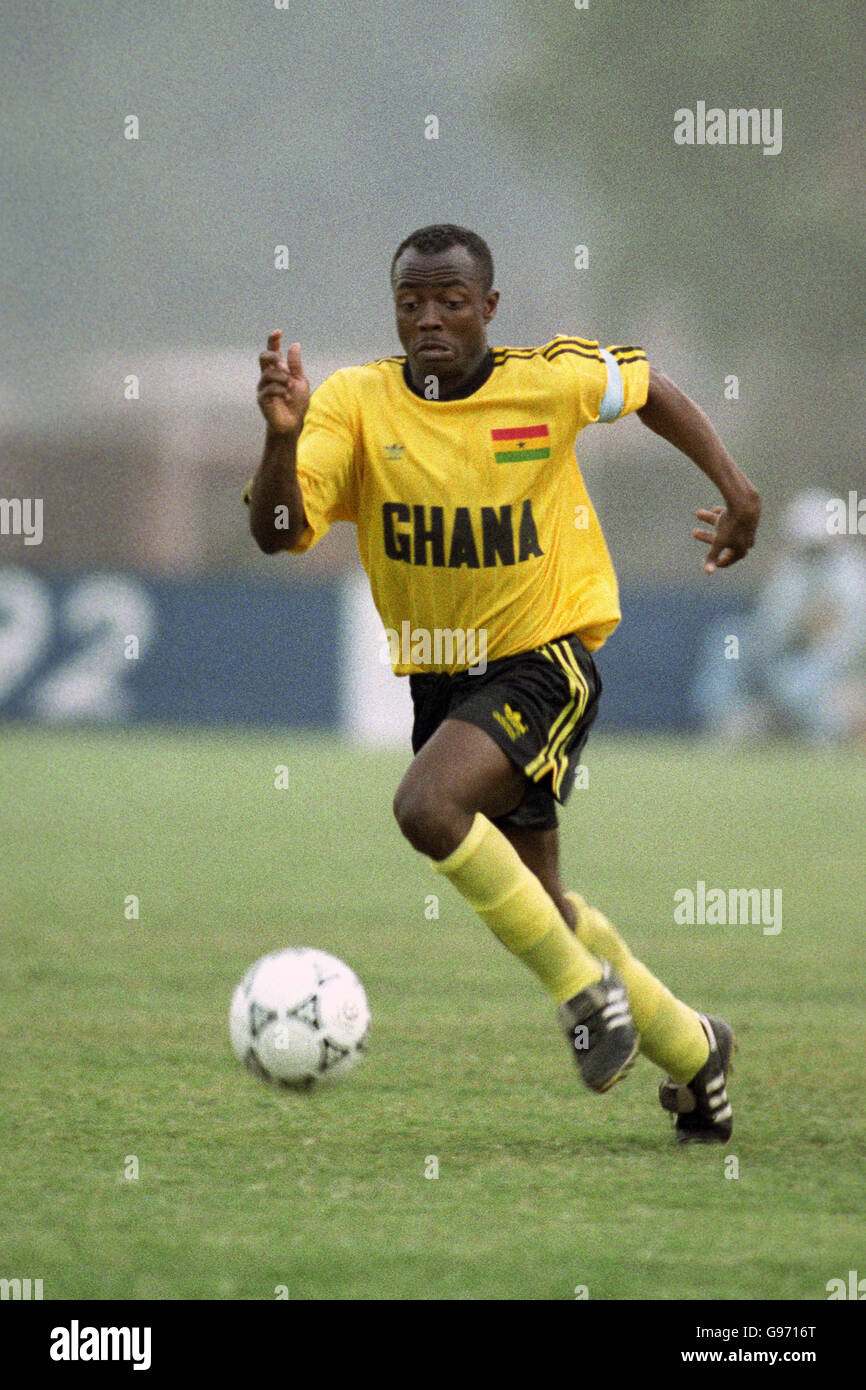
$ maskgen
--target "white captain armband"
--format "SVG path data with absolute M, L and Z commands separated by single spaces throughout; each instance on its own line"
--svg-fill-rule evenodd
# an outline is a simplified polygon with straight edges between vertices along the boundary
M 605 349 L 599 348 L 600 354 L 604 361 L 607 369 L 607 385 L 599 409 L 598 419 L 599 423 L 608 423 L 617 419 L 622 412 L 624 401 L 624 392 L 622 376 L 619 365 L 613 355 Z

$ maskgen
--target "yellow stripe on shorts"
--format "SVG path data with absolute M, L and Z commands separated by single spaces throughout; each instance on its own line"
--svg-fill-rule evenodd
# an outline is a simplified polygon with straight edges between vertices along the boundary
M 586 709 L 589 697 L 589 686 L 570 648 L 564 643 L 551 643 L 540 649 L 545 657 L 561 667 L 566 675 L 571 693 L 571 698 L 554 720 L 545 743 L 539 753 L 525 769 L 526 775 L 538 782 L 549 770 L 552 774 L 552 783 L 554 794 L 558 795 L 568 764 L 568 756 L 559 750 L 564 747 Z
M 577 707 L 557 736 L 550 751 L 557 764 L 557 769 L 553 778 L 553 792 L 558 796 L 568 764 L 568 755 L 563 751 L 576 727 L 585 712 L 589 698 L 589 685 L 567 643 L 557 643 L 553 648 L 555 655 L 562 665 L 574 690 L 576 684 L 578 702 Z

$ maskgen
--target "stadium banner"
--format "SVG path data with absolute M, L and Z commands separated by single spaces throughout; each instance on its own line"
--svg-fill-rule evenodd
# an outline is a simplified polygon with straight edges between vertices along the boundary
M 152 722 L 178 724 L 280 725 L 311 730 L 341 730 L 359 742 L 408 747 L 412 721 L 408 681 L 391 675 L 386 637 L 361 571 L 345 579 L 314 582 L 251 576 L 168 576 L 109 571 L 51 574 L 18 566 L 0 567 L 0 718 L 51 724 Z M 746 605 L 689 589 L 623 591 L 624 621 L 596 658 L 605 684 L 598 730 L 688 731 L 696 722 L 689 695 L 707 638 L 722 616 L 731 618 L 732 632 Z
M 78 723 L 121 724 L 138 721 L 180 724 L 284 725 L 323 730 L 336 728 L 339 717 L 339 657 L 341 594 L 336 584 L 289 583 L 268 577 L 164 576 L 108 571 L 53 575 L 17 567 L 0 567 L 0 717 L 54 724 Z

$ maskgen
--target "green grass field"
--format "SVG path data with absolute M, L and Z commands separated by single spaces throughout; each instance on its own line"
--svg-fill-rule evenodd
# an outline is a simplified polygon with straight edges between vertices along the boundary
M 400 837 L 389 807 L 406 758 L 283 734 L 61 733 L 16 730 L 2 734 L 2 1117 L 0 1121 L 0 1276 L 43 1278 L 45 1298 L 271 1299 L 282 1285 L 293 1299 L 571 1299 L 582 1284 L 592 1299 L 824 1299 L 827 1280 L 864 1267 L 863 927 L 866 898 L 866 758 L 785 748 L 737 755 L 652 739 L 589 743 L 590 787 L 576 791 L 563 819 L 563 851 L 568 880 L 606 910 L 641 956 L 681 996 L 734 1022 L 740 1045 L 732 1088 L 736 1131 L 728 1147 L 678 1149 L 655 1096 L 659 1073 L 644 1059 L 606 1098 L 583 1091 L 542 991 Z M 228 1048 L 227 1008 L 235 982 L 257 955 L 290 943 L 315 945 L 347 959 L 366 984 L 374 1018 L 369 1057 L 346 1083 L 306 1095 L 276 1093 L 242 1071 Z M 772 937 L 756 926 L 674 926 L 673 892 L 696 884 L 783 889 L 783 931 Z M 298 793 L 274 790 L 274 767 L 289 764 Z M 124 918 L 127 894 L 140 897 L 139 921 Z M 424 915 L 429 893 L 441 894 L 438 921 Z M 427 1156 L 439 1158 L 439 1179 L 424 1178 Z M 139 1179 L 124 1177 L 127 1156 L 138 1157 Z

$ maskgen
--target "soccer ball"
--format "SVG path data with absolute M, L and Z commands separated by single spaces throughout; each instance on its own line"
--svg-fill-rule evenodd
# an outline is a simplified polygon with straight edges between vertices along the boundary
M 346 964 L 330 954 L 310 948 L 288 948 L 262 957 L 245 973 L 232 998 L 229 1019 L 231 1043 L 235 1054 L 251 1072 L 284 1088 L 307 1089 L 316 1082 L 331 1082 L 347 1075 L 364 1056 L 370 1024 L 370 1014 L 365 992 L 358 978 Z

